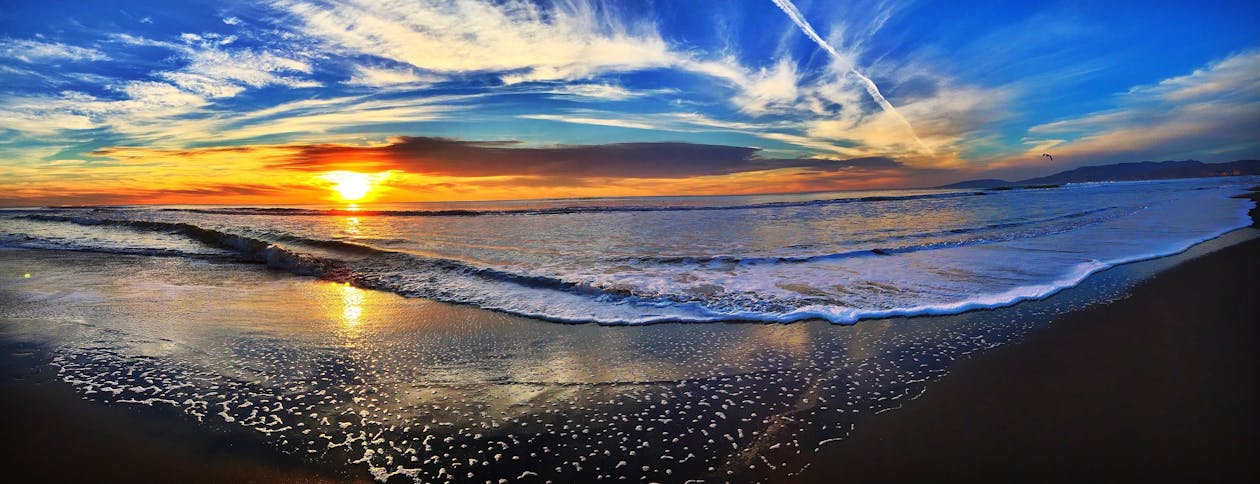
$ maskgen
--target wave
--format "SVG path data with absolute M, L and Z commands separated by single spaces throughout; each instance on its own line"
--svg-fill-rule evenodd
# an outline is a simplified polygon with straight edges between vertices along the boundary
M 1073 221 L 1078 223 L 1048 226 L 1033 230 L 1015 231 L 988 236 L 964 238 L 938 242 L 881 247 L 840 252 L 797 256 L 746 257 L 725 255 L 705 256 L 640 256 L 611 259 L 618 262 L 667 265 L 686 264 L 750 264 L 805 263 L 861 257 L 884 256 L 939 249 L 971 246 L 1058 234 L 1090 226 L 1140 211 L 1146 207 L 1106 207 L 1051 217 L 1015 222 L 1006 222 L 880 239 L 863 243 L 890 242 L 971 234 L 1024 227 L 1031 227 L 1054 222 Z M 1100 214 L 1105 216 L 1091 218 L 1086 217 Z
M 31 237 L 24 237 L 17 239 L 10 237 L 0 238 L 0 248 L 19 249 L 51 250 L 73 252 L 84 252 L 123 255 L 130 255 L 156 257 L 205 258 L 219 258 L 218 254 L 201 253 L 185 251 L 176 249 L 132 247 L 110 247 L 62 243 Z
M 603 258 L 589 265 L 485 267 L 479 263 L 376 247 L 358 242 L 312 238 L 248 227 L 215 229 L 189 223 L 123 219 L 131 215 L 117 212 L 75 217 L 64 213 L 23 215 L 15 218 L 177 235 L 232 254 L 238 260 L 261 263 L 284 271 L 403 295 L 471 305 L 544 320 L 573 323 L 628 324 L 731 321 L 788 322 L 817 318 L 848 325 L 861 319 L 953 313 L 1014 304 L 1022 300 L 1042 298 L 1079 283 L 1090 274 L 1120 263 L 1172 254 L 1249 223 L 1247 207 L 1235 206 L 1234 220 L 1220 220 L 1179 236 L 1115 251 L 1087 250 L 1078 258 L 1037 259 L 1037 252 L 1025 251 L 1003 256 L 993 252 L 943 252 L 939 256 L 860 260 L 842 266 L 857 271 L 854 280 L 827 264 L 797 267 L 793 264 L 853 257 L 885 257 L 926 250 L 964 248 L 970 245 L 1063 233 L 1147 210 L 1147 205 L 1103 207 L 1029 220 L 1016 219 L 882 240 L 901 241 L 927 236 L 964 235 L 958 239 L 825 254 L 779 257 L 648 257 L 625 259 Z M 167 256 L 210 257 L 214 255 L 167 250 L 70 247 L 63 244 L 55 249 Z M 1199 221 L 1200 205 L 1168 202 L 1159 206 L 1176 206 L 1177 218 L 1159 217 L 1160 224 Z M 1158 232 L 1166 229 L 1152 224 L 1162 212 L 1151 210 L 1140 219 Z M 964 274 L 962 279 L 932 278 L 955 268 Z M 1071 245 L 1078 237 L 1060 237 L 1055 248 Z M 632 271 L 621 270 L 611 264 L 628 261 Z M 743 267 L 705 267 L 709 263 L 737 264 Z M 1044 267 L 1052 270 L 1025 272 L 1021 267 Z M 92 242 L 96 235 L 65 240 Z M 37 239 L 27 238 L 26 247 L 40 245 Z M 1006 258 L 989 265 L 987 257 Z M 1132 228 L 1127 221 L 1114 228 Z M 893 280 L 896 287 L 879 285 Z
M 202 227 L 188 223 L 132 220 L 104 219 L 50 215 L 26 215 L 19 218 L 40 221 L 70 223 L 85 226 L 110 226 L 142 231 L 178 234 L 216 248 L 230 250 L 245 261 L 263 263 L 272 268 L 283 269 L 298 275 L 313 276 L 338 282 L 350 282 L 366 288 L 401 292 L 373 274 L 403 271 L 428 271 L 454 275 L 473 276 L 535 288 L 558 290 L 587 294 L 602 292 L 599 288 L 550 277 L 520 274 L 487 267 L 481 267 L 457 260 L 419 256 L 414 254 L 387 250 L 351 242 L 317 239 L 281 234 L 273 237 L 296 244 L 335 250 L 343 253 L 370 256 L 352 265 L 348 261 L 301 252 L 272 241 Z M 102 247 L 82 247 L 74 250 L 148 255 L 148 251 L 158 254 L 196 256 L 201 254 L 153 249 L 138 249 L 131 251 Z M 60 249 L 64 247 L 39 247 Z
M 28 220 L 70 223 L 83 226 L 104 226 L 125 228 L 139 231 L 158 232 L 178 234 L 212 247 L 229 250 L 245 261 L 263 263 L 270 267 L 286 270 L 298 275 L 309 275 L 331 280 L 344 281 L 347 277 L 347 270 L 343 262 L 337 260 L 294 251 L 268 241 L 206 228 L 187 223 L 107 219 L 32 214 L 20 217 Z M 330 244 L 356 245 L 345 242 L 324 241 Z M 96 251 L 115 250 L 108 248 L 91 248 Z
M 693 206 L 681 205 L 572 206 L 522 209 L 488 209 L 484 210 L 464 209 L 420 210 L 364 210 L 245 207 L 225 208 L 165 208 L 160 210 L 164 211 L 224 215 L 314 216 L 386 216 L 409 217 L 466 217 L 504 215 L 555 215 L 589 213 L 642 212 L 697 211 L 741 210 L 822 206 L 852 203 L 938 199 L 990 195 L 984 191 L 893 196 L 876 196 L 799 201 L 769 202 L 753 204 Z

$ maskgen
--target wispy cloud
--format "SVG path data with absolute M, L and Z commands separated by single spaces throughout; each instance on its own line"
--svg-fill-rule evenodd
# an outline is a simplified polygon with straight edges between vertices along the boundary
M 620 101 L 647 96 L 667 94 L 679 94 L 680 90 L 671 88 L 643 89 L 629 89 L 625 87 L 609 83 L 571 83 L 558 86 L 548 90 L 546 92 L 566 97 L 586 98 L 604 101 Z
M 76 62 L 93 61 L 106 61 L 111 59 L 108 55 L 98 49 L 27 39 L 0 38 L 0 59 L 14 59 L 26 63 L 66 61 Z
M 579 124 L 649 130 L 655 130 L 662 129 L 660 126 L 638 121 L 616 118 L 600 118 L 579 116 L 552 114 L 528 114 L 516 116 L 521 119 L 529 119 L 542 120 Z
M 909 136 L 913 138 L 922 148 L 930 153 L 931 149 L 919 139 L 912 126 L 883 95 L 876 84 L 869 78 L 857 70 L 855 66 L 850 65 L 847 72 L 857 78 L 870 96 L 882 107 L 884 111 L 899 121 L 908 131 Z M 790 0 L 772 0 L 780 9 L 784 11 L 793 22 L 812 40 L 832 56 L 837 62 L 846 62 L 847 58 L 839 53 L 836 49 L 818 35 L 802 14 Z
M 231 36 L 187 34 L 181 35 L 184 45 L 165 44 L 178 53 L 187 62 L 183 67 L 175 70 L 156 73 L 158 77 L 165 78 L 184 90 L 209 97 L 232 97 L 247 88 L 257 88 L 273 85 L 280 85 L 292 88 L 320 87 L 320 83 L 307 78 L 296 77 L 295 75 L 312 74 L 313 68 L 308 61 L 273 52 L 242 48 L 235 49 L 223 47 L 231 43 Z
M 622 20 L 614 4 L 593 4 L 581 0 L 548 6 L 516 1 L 500 2 L 465 1 L 461 2 L 399 3 L 357 2 L 335 4 L 281 1 L 275 4 L 298 20 L 303 34 L 345 54 L 383 58 L 425 71 L 447 75 L 491 74 L 508 84 L 543 81 L 575 81 L 595 78 L 610 73 L 671 68 L 721 79 L 738 91 L 730 100 L 744 113 L 759 115 L 778 110 L 797 100 L 795 64 L 785 57 L 768 68 L 747 68 L 728 55 L 710 58 L 669 45 L 649 20 Z M 626 99 L 638 93 L 602 83 L 584 83 L 561 88 L 562 93 L 604 99 Z
M 400 2 L 353 1 L 335 3 L 280 0 L 274 5 L 292 15 L 305 35 L 324 43 L 328 49 L 348 54 L 380 57 L 437 73 L 493 72 L 507 83 L 542 80 L 579 79 L 601 72 L 633 70 L 670 64 L 670 56 L 666 42 L 650 27 L 624 23 L 612 12 L 604 11 L 614 6 L 598 6 L 584 2 L 573 2 L 550 8 L 523 1 L 491 2 L 476 1 Z
M 355 73 L 345 84 L 378 88 L 384 87 L 403 86 L 416 87 L 442 81 L 442 77 L 430 74 L 423 73 L 409 67 L 395 68 L 359 65 L 354 67 Z
M 1113 155 L 1166 157 L 1210 154 L 1222 147 L 1257 146 L 1260 142 L 1254 135 L 1260 131 L 1260 66 L 1260 51 L 1246 51 L 1211 63 L 1189 74 L 1166 79 L 1154 84 L 1136 86 L 1115 97 L 1113 108 L 1077 117 L 1031 126 L 1026 142 L 1033 145 L 1033 150 L 1053 150 L 1057 159 L 1067 164 L 1106 160 Z M 1018 158 L 1004 164 L 1019 165 Z

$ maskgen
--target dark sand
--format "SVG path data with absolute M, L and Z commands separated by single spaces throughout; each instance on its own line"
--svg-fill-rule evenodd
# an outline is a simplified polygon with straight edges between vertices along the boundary
M 224 428 L 210 431 L 191 422 L 178 412 L 132 405 L 110 406 L 83 400 L 71 386 L 58 379 L 55 368 L 35 361 L 39 356 L 18 344 L 6 343 L 0 347 L 0 422 L 5 480 L 11 482 L 338 482 L 353 480 L 334 471 L 320 469 L 278 452 L 251 433 Z M 371 482 L 364 475 L 354 480 Z
M 895 411 L 878 415 L 858 427 L 849 439 L 827 448 L 828 455 L 802 475 L 812 482 L 939 480 L 1146 480 L 1163 483 L 1172 480 L 1256 482 L 1260 475 L 1260 430 L 1259 426 L 1260 338 L 1260 240 L 1248 241 L 1185 263 L 1146 280 L 1124 300 L 1069 314 L 1021 342 L 987 351 L 953 365 L 945 377 L 929 385 L 925 395 Z

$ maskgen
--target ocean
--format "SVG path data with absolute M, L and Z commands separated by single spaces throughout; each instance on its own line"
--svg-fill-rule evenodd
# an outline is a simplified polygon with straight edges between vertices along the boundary
M 736 197 L 649 198 L 340 207 L 75 207 L 4 210 L 0 221 L 0 342 L 32 367 L 49 368 L 89 404 L 117 406 L 209 436 L 243 434 L 316 467 L 340 469 L 346 478 L 425 482 L 758 481 L 780 481 L 797 476 L 868 419 L 916 399 L 957 360 L 1026 336 L 1066 313 L 1121 298 L 1138 280 L 1207 251 L 1257 237 L 1245 213 L 1254 202 L 1234 197 L 1256 180 L 1233 178 L 1083 185 L 999 191 L 923 190 Z
M 600 199 L 386 205 L 365 207 L 82 207 L 0 211 L 0 247 L 79 251 L 257 262 L 276 269 L 403 295 L 468 305 L 551 321 L 611 324 L 732 321 L 789 322 L 815 318 L 845 325 L 866 318 L 955 313 L 972 309 L 998 307 L 1045 296 L 1080 282 L 1091 273 L 1122 263 L 1177 253 L 1192 245 L 1246 225 L 1249 200 L 1230 199 L 1250 182 L 1240 178 L 1118 183 L 1076 184 L 1053 188 L 1002 190 L 912 190 L 757 196 Z

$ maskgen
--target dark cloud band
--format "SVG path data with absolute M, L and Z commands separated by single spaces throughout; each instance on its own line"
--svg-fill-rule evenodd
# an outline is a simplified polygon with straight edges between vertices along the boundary
M 674 142 L 622 143 L 591 145 L 565 145 L 549 147 L 528 147 L 516 141 L 470 141 L 433 137 L 398 137 L 386 146 L 360 147 L 337 145 L 314 145 L 299 147 L 293 156 L 273 166 L 279 168 L 318 171 L 337 169 L 399 170 L 432 175 L 461 177 L 516 176 L 552 176 L 584 178 L 681 178 L 789 168 L 831 171 L 847 168 L 875 169 L 880 170 L 904 168 L 900 163 L 890 158 L 874 157 L 839 160 L 808 158 L 775 159 L 758 157 L 759 148 Z

